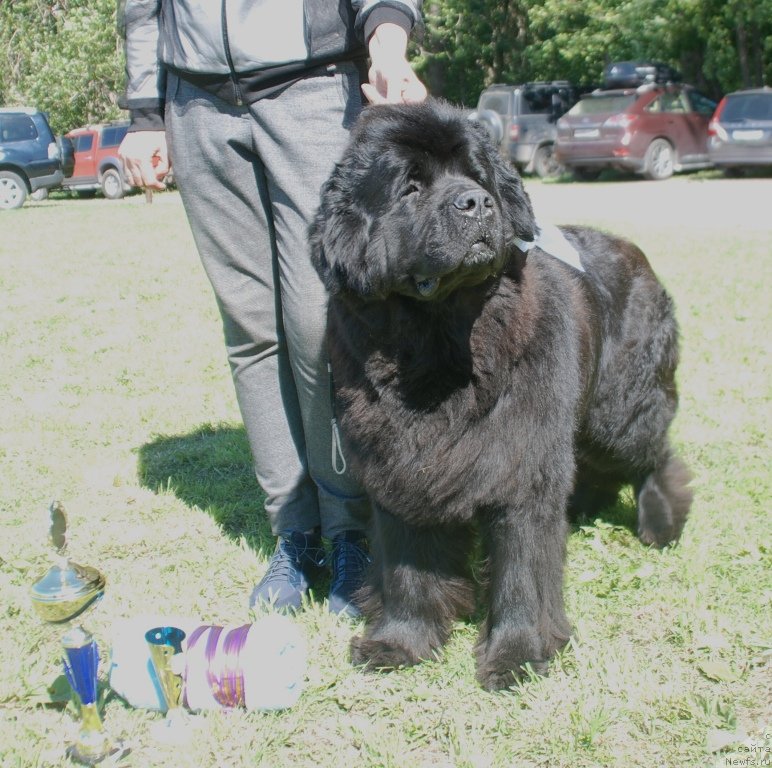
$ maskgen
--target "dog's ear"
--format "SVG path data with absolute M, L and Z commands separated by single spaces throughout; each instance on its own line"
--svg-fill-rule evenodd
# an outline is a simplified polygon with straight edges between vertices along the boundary
M 331 294 L 349 292 L 364 297 L 373 296 L 379 293 L 379 261 L 369 253 L 371 221 L 367 215 L 356 203 L 351 192 L 351 185 L 346 184 L 342 165 L 338 165 L 332 175 L 324 184 L 321 191 L 321 203 L 310 229 L 311 259 L 325 286 Z
M 521 178 L 515 169 L 498 156 L 495 166 L 497 185 L 502 201 L 502 208 L 505 220 L 511 229 L 511 236 L 507 231 L 507 241 L 517 238 L 527 241 L 533 241 L 537 233 L 537 228 L 529 196 L 525 190 Z
M 487 160 L 494 173 L 494 183 L 500 197 L 505 224 L 507 228 L 506 236 L 508 242 L 516 238 L 531 242 L 535 238 L 537 229 L 530 200 L 524 188 L 521 177 L 515 168 L 502 157 L 498 147 L 494 145 L 484 127 L 472 120 L 471 125 L 476 132 L 480 142 L 486 149 Z

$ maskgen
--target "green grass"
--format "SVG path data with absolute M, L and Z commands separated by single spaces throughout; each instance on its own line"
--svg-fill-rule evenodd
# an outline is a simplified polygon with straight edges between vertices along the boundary
M 537 214 L 546 220 L 595 224 L 638 241 L 674 295 L 682 328 L 681 407 L 673 440 L 694 472 L 695 506 L 680 546 L 660 552 L 643 548 L 629 529 L 635 515 L 629 494 L 602 518 L 571 531 L 565 592 L 575 635 L 547 678 L 529 680 L 508 693 L 486 694 L 474 682 L 475 623 L 459 623 L 441 659 L 389 675 L 366 675 L 348 665 L 346 646 L 356 627 L 329 616 L 320 600 L 297 618 L 311 648 L 306 688 L 295 708 L 277 713 L 235 711 L 196 716 L 202 722 L 188 750 L 160 746 L 148 734 L 158 715 L 130 708 L 103 685 L 105 726 L 133 746 L 126 766 L 387 766 L 595 768 L 599 766 L 722 766 L 772 730 L 770 656 L 772 639 L 769 439 L 770 179 L 734 181 L 695 178 L 656 183 L 528 184 Z M 221 624 L 247 621 L 247 595 L 264 570 L 272 545 L 230 381 L 216 308 L 199 264 L 177 195 L 169 192 L 146 206 L 140 196 L 119 202 L 53 199 L 0 215 L 0 467 L 0 766 L 63 766 L 62 748 L 77 726 L 58 663 L 58 628 L 42 624 L 31 609 L 28 587 L 49 566 L 46 525 L 48 502 L 59 497 L 70 513 L 72 558 L 99 567 L 107 577 L 106 597 L 84 620 L 107 651 L 113 621 L 143 613 L 182 614 Z

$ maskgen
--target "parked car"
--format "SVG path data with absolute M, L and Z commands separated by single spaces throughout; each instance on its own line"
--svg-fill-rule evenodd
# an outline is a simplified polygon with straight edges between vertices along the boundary
M 118 148 L 129 127 L 129 121 L 119 121 L 110 123 L 90 125 L 75 129 L 67 133 L 66 137 L 73 142 L 75 153 L 75 167 L 70 177 L 64 180 L 63 187 L 85 196 L 101 191 L 104 196 L 110 199 L 120 199 L 133 188 L 125 180 L 122 163 L 118 155 Z
M 604 168 L 615 168 L 640 174 L 649 179 L 666 179 L 678 171 L 710 167 L 711 163 L 708 153 L 708 124 L 716 103 L 687 85 L 652 81 L 633 88 L 596 90 L 580 99 L 557 123 L 556 154 L 558 161 L 570 168 L 578 178 L 595 178 Z
M 469 117 L 483 124 L 493 140 L 500 148 L 503 155 L 525 173 L 535 173 L 543 178 L 555 177 L 563 173 L 563 168 L 556 162 L 553 152 L 556 134 L 556 122 L 578 99 L 577 89 L 567 81 L 534 82 L 517 85 L 496 84 L 485 89 L 480 95 L 476 109 Z
M 709 124 L 709 156 L 714 165 L 730 171 L 737 171 L 750 166 L 772 166 L 772 88 L 766 87 L 730 93 L 721 100 Z
M 53 134 L 45 114 L 32 108 L 17 107 L 13 108 L 0 108 L 0 209 L 12 209 L 21 207 L 29 195 L 59 185 L 64 178 L 60 146 Z

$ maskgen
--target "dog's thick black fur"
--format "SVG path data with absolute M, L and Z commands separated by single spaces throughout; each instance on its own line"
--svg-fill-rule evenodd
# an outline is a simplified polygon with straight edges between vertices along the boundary
M 314 263 L 330 292 L 328 339 L 336 389 L 336 403 L 347 457 L 374 503 L 371 543 L 375 559 L 362 602 L 367 623 L 364 636 L 352 640 L 352 661 L 376 668 L 393 668 L 431 658 L 447 639 L 453 620 L 472 611 L 474 594 L 469 559 L 478 532 L 487 558 L 487 614 L 476 649 L 479 682 L 491 690 L 511 685 L 527 662 L 540 673 L 569 637 L 570 626 L 563 609 L 562 582 L 569 506 L 593 513 L 614 499 L 623 483 L 635 486 L 640 540 L 660 547 L 679 538 L 691 503 L 687 470 L 668 445 L 667 431 L 678 405 L 674 376 L 678 358 L 678 335 L 672 302 L 639 249 L 630 243 L 589 229 L 570 227 L 562 230 L 581 255 L 584 274 L 535 248 L 526 255 L 515 242 L 534 239 L 535 227 L 531 205 L 517 174 L 500 158 L 483 131 L 450 106 L 432 100 L 422 105 L 374 107 L 366 110 L 355 129 L 348 151 L 325 186 L 311 237 Z

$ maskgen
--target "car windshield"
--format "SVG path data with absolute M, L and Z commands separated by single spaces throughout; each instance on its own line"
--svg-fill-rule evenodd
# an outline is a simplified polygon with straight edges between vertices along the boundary
M 721 121 L 738 122 L 746 120 L 772 120 L 772 94 L 765 94 L 761 93 L 732 96 L 728 96 L 724 109 L 721 115 Z
M 606 114 L 623 112 L 625 110 L 636 101 L 637 95 L 633 93 L 624 95 L 617 94 L 609 95 L 591 95 L 584 97 L 571 108 L 567 114 L 576 116 L 600 114 Z

